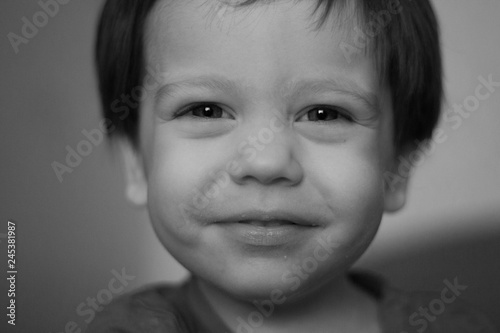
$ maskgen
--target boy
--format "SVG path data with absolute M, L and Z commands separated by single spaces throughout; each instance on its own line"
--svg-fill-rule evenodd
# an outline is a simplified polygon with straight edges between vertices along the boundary
M 193 276 L 181 286 L 158 286 L 120 299 L 109 305 L 91 325 L 91 332 L 493 332 L 482 316 L 453 301 L 439 317 L 427 321 L 411 316 L 437 296 L 397 292 L 372 275 L 347 273 L 350 267 L 370 245 L 385 211 L 396 211 L 404 206 L 408 179 L 398 174 L 398 156 L 408 154 L 431 136 L 439 116 L 442 92 L 441 67 L 437 22 L 428 1 L 293 1 L 171 0 L 107 1 L 98 31 L 97 56 L 102 102 L 111 133 L 117 137 L 124 156 L 127 179 L 126 196 L 135 204 L 147 207 L 157 236 L 166 248 Z M 120 104 L 127 92 L 135 98 Z

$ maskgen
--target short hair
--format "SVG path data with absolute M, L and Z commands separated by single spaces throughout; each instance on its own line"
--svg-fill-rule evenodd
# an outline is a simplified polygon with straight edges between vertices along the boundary
M 443 92 L 442 83 L 442 65 L 438 21 L 429 0 L 356 0 L 355 9 L 363 29 L 369 29 L 369 23 L 374 21 L 374 17 L 391 6 L 398 5 L 398 13 L 390 16 L 390 22 L 376 33 L 367 37 L 369 52 L 374 58 L 379 78 L 390 88 L 394 117 L 394 141 L 396 152 L 401 153 L 432 137 L 432 133 L 439 119 Z M 135 88 L 141 86 L 145 76 L 145 29 L 149 13 L 158 0 L 107 0 L 102 10 L 97 32 L 96 49 L 95 53 L 100 94 L 104 117 L 112 123 L 114 130 L 108 134 L 127 138 L 137 149 L 139 138 L 139 115 L 140 103 L 129 107 L 126 118 L 116 112 L 117 102 L 123 94 L 129 94 Z M 319 27 L 326 21 L 335 5 L 340 8 L 347 5 L 350 0 L 317 0 L 314 13 L 321 9 Z M 233 6 L 250 6 L 260 0 L 240 0 Z M 230 5 L 231 0 L 224 0 L 225 5 Z

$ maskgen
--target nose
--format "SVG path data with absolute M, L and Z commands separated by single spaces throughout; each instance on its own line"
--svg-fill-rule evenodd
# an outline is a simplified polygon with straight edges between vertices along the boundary
M 234 182 L 238 184 L 244 184 L 254 182 L 266 185 L 277 184 L 288 186 L 292 186 L 301 182 L 304 175 L 302 167 L 297 157 L 297 146 L 294 142 L 292 133 L 285 128 L 276 126 L 262 127 L 254 131 L 238 144 L 238 155 L 237 162 L 240 167 L 237 173 L 231 175 Z

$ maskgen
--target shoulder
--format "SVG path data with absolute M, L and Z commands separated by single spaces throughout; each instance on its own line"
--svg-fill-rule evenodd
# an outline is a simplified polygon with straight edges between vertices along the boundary
M 180 294 L 187 283 L 183 285 L 161 285 L 149 286 L 128 294 L 123 295 L 105 306 L 101 312 L 98 312 L 94 319 L 89 325 L 86 331 L 88 333 L 130 333 L 149 332 L 154 333 L 158 332 L 181 333 L 188 331 L 185 323 L 176 303 L 178 302 Z
M 356 273 L 354 279 L 355 283 L 359 284 L 376 297 L 379 303 L 379 314 L 384 332 L 401 332 L 409 333 L 418 332 L 435 333 L 439 332 L 468 333 L 494 333 L 497 331 L 486 316 L 462 299 L 461 293 L 464 289 L 456 279 L 451 281 L 445 280 L 441 291 L 406 292 L 389 285 L 385 280 L 372 274 Z
M 400 311 L 402 316 L 400 325 L 405 328 L 406 332 L 426 332 L 430 333 L 439 332 L 468 333 L 495 333 L 496 331 L 486 316 L 466 302 L 458 297 L 453 297 L 452 293 L 447 295 L 445 288 L 440 292 L 409 292 L 395 291 L 387 304 L 388 313 L 396 311 Z

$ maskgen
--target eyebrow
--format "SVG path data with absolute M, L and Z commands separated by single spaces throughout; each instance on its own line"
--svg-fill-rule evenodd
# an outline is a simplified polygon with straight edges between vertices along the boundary
M 380 102 L 378 96 L 374 93 L 366 90 L 360 86 L 353 80 L 343 77 L 338 78 L 330 77 L 329 78 L 321 79 L 302 80 L 293 82 L 286 86 L 282 90 L 284 96 L 288 97 L 311 93 L 312 94 L 319 94 L 335 92 L 350 96 L 365 105 L 369 109 L 378 114 L 380 113 Z
M 289 82 L 283 85 L 277 92 L 282 99 L 296 98 L 301 95 L 306 94 L 319 94 L 335 92 L 350 96 L 359 101 L 369 109 L 376 113 L 380 113 L 380 102 L 378 96 L 374 93 L 364 89 L 352 80 L 344 77 L 338 78 L 329 77 L 322 79 L 305 79 Z M 247 87 L 240 81 L 233 81 L 218 75 L 202 75 L 165 84 L 158 89 L 155 97 L 156 105 L 167 96 L 173 96 L 181 90 L 188 89 L 195 89 L 213 91 L 228 94 L 240 94 Z
M 155 96 L 155 100 L 158 105 L 161 99 L 167 96 L 173 96 L 180 91 L 186 89 L 193 89 L 213 91 L 228 93 L 240 93 L 242 89 L 239 88 L 239 84 L 221 76 L 213 75 L 204 75 L 185 79 L 165 84 L 158 89 Z

